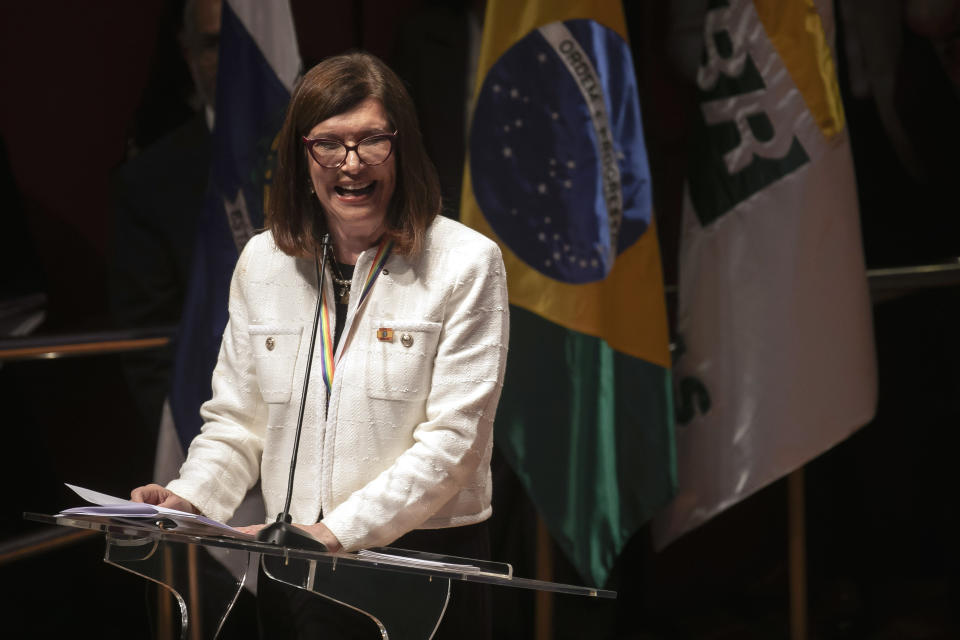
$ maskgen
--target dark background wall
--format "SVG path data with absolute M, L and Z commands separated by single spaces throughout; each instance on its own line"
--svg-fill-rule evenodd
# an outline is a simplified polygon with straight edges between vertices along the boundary
M 36 335 L 100 331 L 112 327 L 106 284 L 112 245 L 109 177 L 135 149 L 145 147 L 188 118 L 190 81 L 177 49 L 176 37 L 182 2 L 160 0 L 75 2 L 44 0 L 5 4 L 0 11 L 0 130 L 4 149 L 1 243 L 3 300 L 30 292 L 46 293 L 46 318 Z M 957 444 L 957 289 L 943 286 L 887 299 L 875 305 L 881 400 L 875 421 L 807 467 L 811 626 L 821 638 L 948 638 L 958 630 L 958 512 L 951 461 Z M 787 637 L 786 488 L 778 482 L 655 555 L 644 530 L 630 543 L 608 586 L 621 592 L 616 603 L 559 597 L 555 613 L 557 637 L 768 638 Z M 20 518 L 23 511 L 55 512 L 76 502 L 60 483 L 73 482 L 120 496 L 151 478 L 155 433 L 141 427 L 116 354 L 90 357 L 2 364 L 0 381 L 7 460 L 3 467 L 0 543 L 43 529 Z M 858 177 L 866 256 L 870 267 L 924 264 L 960 256 L 955 188 L 960 124 L 957 93 L 927 32 L 895 20 L 904 44 L 895 64 L 893 102 L 922 171 L 910 170 L 886 129 L 875 99 L 852 91 L 841 37 L 841 76 Z M 467 3 L 417 1 L 334 3 L 293 0 L 301 56 L 307 64 L 352 47 L 364 47 L 392 63 L 411 84 L 428 138 L 448 183 L 456 183 L 458 165 L 443 156 L 458 149 L 445 133 L 460 124 L 430 109 L 463 79 L 430 65 L 453 63 L 434 52 L 456 49 Z M 0 582 L 16 591 L 0 607 L 8 619 L 31 620 L 40 638 L 61 634 L 67 621 L 106 615 L 102 637 L 150 637 L 143 612 L 148 596 L 140 580 L 102 564 L 100 542 L 94 540 L 38 557 L 0 565 Z M 667 3 L 634 0 L 625 4 L 641 89 L 667 281 L 674 282 L 678 219 L 692 89 L 668 56 Z M 533 512 L 506 469 L 497 463 L 495 555 L 514 564 L 518 575 L 533 576 Z M 532 595 L 496 593 L 498 637 L 532 637 Z M 559 555 L 556 580 L 583 583 Z M 887 2 L 874 11 L 903 12 L 902 3 Z

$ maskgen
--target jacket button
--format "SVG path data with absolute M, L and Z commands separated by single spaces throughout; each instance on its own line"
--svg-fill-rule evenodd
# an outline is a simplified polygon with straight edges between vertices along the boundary
M 265 345 L 267 349 L 267 350 L 271 351 L 274 349 L 275 345 L 275 341 L 273 337 L 267 337 L 265 341 Z
M 410 347 L 413 343 L 413 337 L 408 333 L 403 333 L 400 338 L 401 344 L 405 347 Z

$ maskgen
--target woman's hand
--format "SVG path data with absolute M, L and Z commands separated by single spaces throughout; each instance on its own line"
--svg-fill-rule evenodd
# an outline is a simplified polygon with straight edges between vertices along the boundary
M 150 484 L 133 489 L 131 493 L 131 501 L 144 503 L 191 513 L 200 514 L 200 512 L 193 504 L 162 486 L 157 484 Z
M 342 546 L 334 534 L 322 522 L 311 525 L 293 524 L 297 527 L 305 531 L 325 545 L 328 552 L 336 552 L 342 550 Z M 239 531 L 254 536 L 267 525 L 260 524 L 238 527 L 234 527 Z

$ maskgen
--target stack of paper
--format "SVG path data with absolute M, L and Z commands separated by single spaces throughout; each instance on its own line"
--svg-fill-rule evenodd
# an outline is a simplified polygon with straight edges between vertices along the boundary
M 57 516 L 97 516 L 133 519 L 164 520 L 171 523 L 167 528 L 181 528 L 198 532 L 198 528 L 210 535 L 227 535 L 238 538 L 253 539 L 253 537 L 227 525 L 200 515 L 148 504 L 135 502 L 111 496 L 77 486 L 67 484 L 65 485 L 92 504 L 88 506 L 75 507 L 61 511 Z

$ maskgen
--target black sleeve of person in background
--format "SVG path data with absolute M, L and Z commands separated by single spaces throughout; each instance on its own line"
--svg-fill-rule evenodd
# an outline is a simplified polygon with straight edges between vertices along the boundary
M 111 314 L 116 327 L 122 329 L 176 326 L 180 320 L 194 246 L 196 225 L 202 211 L 210 161 L 210 136 L 200 114 L 116 169 L 111 181 L 112 227 L 109 294 Z M 125 353 L 124 374 L 148 433 L 157 433 L 163 402 L 169 390 L 169 379 L 172 362 L 172 348 Z
M 0 213 L 2 217 L 3 239 L 0 248 L 0 302 L 13 304 L 15 300 L 42 293 L 46 287 L 41 264 L 32 240 L 32 235 L 23 210 L 23 205 L 8 156 L 5 141 L 0 137 Z

